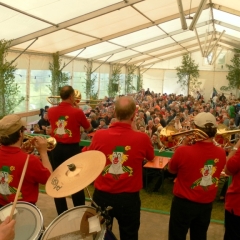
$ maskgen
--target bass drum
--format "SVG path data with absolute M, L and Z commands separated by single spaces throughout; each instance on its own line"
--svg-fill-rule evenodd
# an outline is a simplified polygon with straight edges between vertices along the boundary
M 39 238 L 43 231 L 43 218 L 41 213 L 39 209 L 34 205 L 27 202 L 19 202 L 21 201 L 17 202 L 15 211 L 17 211 L 17 213 L 13 215 L 13 219 L 14 218 L 16 222 L 15 227 L 15 236 L 14 240 L 34 240 L 39 239 Z M 0 217 L 2 221 L 8 216 L 9 216 L 12 208 L 12 203 L 11 203 L 7 205 L 6 205 L 0 209 Z
M 89 224 L 88 220 L 89 218 L 97 215 L 95 208 L 88 206 L 79 206 L 68 210 L 63 213 L 53 220 L 50 224 L 46 229 L 42 236 L 41 240 L 78 240 L 82 239 L 91 240 L 102 240 L 106 239 L 113 240 L 117 238 L 110 238 L 111 236 L 115 236 L 110 232 L 106 230 L 106 226 L 104 220 L 100 215 L 99 220 L 101 228 L 100 232 L 89 233 Z M 104 238 L 106 234 L 107 238 Z

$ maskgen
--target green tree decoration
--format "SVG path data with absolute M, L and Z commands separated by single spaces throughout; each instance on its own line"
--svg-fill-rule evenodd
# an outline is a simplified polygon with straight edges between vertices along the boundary
M 139 69 L 139 74 L 137 76 L 137 88 L 136 89 L 138 93 L 141 89 L 142 91 L 143 85 L 143 76 L 140 72 L 140 71 Z
M 59 54 L 58 52 L 52 54 L 53 61 L 49 63 L 49 69 L 51 72 L 51 85 L 47 85 L 50 91 L 52 96 L 59 96 L 59 92 L 61 87 L 68 84 L 69 79 L 70 79 L 67 73 L 62 72 L 63 67 L 64 69 L 65 63 L 62 66 L 62 59 L 60 59 Z M 59 99 L 54 99 L 54 101 L 59 101 Z
M 7 61 L 6 57 L 7 57 L 8 52 L 11 42 L 11 41 L 6 40 L 2 39 L 1 41 L 0 39 L 0 119 L 6 115 L 14 113 L 14 111 L 15 107 L 19 105 L 25 98 L 22 96 L 19 97 L 21 90 L 20 92 L 20 87 L 15 81 L 15 76 L 14 74 L 17 69 L 16 70 L 16 65 L 12 65 L 12 63 Z
M 133 93 L 134 89 L 135 91 L 135 86 L 134 88 L 133 83 L 134 73 L 136 69 L 136 66 L 134 65 L 127 65 L 126 67 L 127 75 L 126 73 L 125 84 L 125 93 L 129 94 Z
M 121 71 L 122 67 L 120 64 L 114 64 L 112 67 L 112 73 L 110 79 L 109 77 L 108 93 L 109 97 L 114 97 L 116 96 L 118 92 L 118 88 L 120 80 Z
M 92 100 L 90 99 L 94 100 L 98 99 L 98 91 L 96 92 L 94 92 L 94 88 L 95 82 L 97 78 L 97 75 L 95 74 L 93 74 L 93 66 L 92 61 L 87 61 L 87 66 L 85 65 L 84 67 L 86 72 L 86 76 L 85 79 L 86 83 L 84 87 L 85 89 L 86 98 Z
M 187 87 L 188 91 L 188 95 L 191 92 L 195 92 L 199 87 L 201 83 L 201 82 L 198 81 L 199 73 L 198 64 L 195 64 L 195 62 L 191 57 L 190 55 L 186 54 L 187 55 L 183 55 L 182 61 L 182 65 L 181 66 L 176 68 L 177 72 L 178 79 L 177 83 L 180 83 L 180 85 L 183 90 Z
M 240 87 L 240 50 L 236 49 L 234 49 L 234 55 L 232 59 L 230 60 L 232 64 L 226 65 L 229 71 L 227 76 L 226 77 L 229 82 L 228 84 L 230 89 L 235 89 L 233 88 L 239 89 Z

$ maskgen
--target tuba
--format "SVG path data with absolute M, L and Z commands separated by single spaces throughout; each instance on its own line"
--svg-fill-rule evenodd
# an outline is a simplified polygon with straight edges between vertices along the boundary
M 47 141 L 47 151 L 49 151 L 53 150 L 56 146 L 57 142 L 55 138 L 45 135 L 34 134 L 30 135 L 28 134 L 24 134 L 24 140 L 27 140 L 23 142 L 21 148 L 23 151 L 29 154 L 31 154 L 35 149 L 34 141 L 36 140 L 35 137 L 37 136 L 44 137 Z
M 161 143 L 164 145 L 160 151 L 164 151 L 166 148 L 170 149 L 174 149 L 182 144 L 185 138 L 189 139 L 188 140 L 188 144 L 191 145 L 199 141 L 201 141 L 205 140 L 209 138 L 207 134 L 199 129 L 186 130 L 184 131 L 178 132 L 172 125 L 168 125 L 168 126 L 162 129 L 159 136 L 160 138 Z
M 49 96 L 48 98 L 47 96 L 47 101 L 52 105 L 58 105 L 60 102 L 60 96 Z M 80 104 L 81 99 L 81 95 L 80 91 L 79 91 L 75 89 L 74 88 L 75 98 L 75 104 L 78 105 Z

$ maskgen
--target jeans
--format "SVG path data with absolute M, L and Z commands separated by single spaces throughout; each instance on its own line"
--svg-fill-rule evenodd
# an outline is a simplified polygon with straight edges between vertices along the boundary
M 175 196 L 172 201 L 171 212 L 170 210 L 169 233 L 169 240 L 185 240 L 189 228 L 190 230 L 190 240 L 207 240 L 207 232 L 210 221 L 211 214 L 212 208 L 212 203 L 208 203 L 206 204 L 193 202 L 186 199 L 182 199 Z
M 139 195 L 139 192 L 131 193 L 123 193 L 113 194 L 105 192 L 95 189 L 93 196 L 93 199 L 99 207 L 103 208 L 110 206 L 114 208 L 108 212 L 111 218 L 111 226 L 114 216 L 117 220 L 119 225 L 120 239 L 123 240 L 138 240 L 138 232 L 140 225 L 140 209 L 141 203 Z
M 80 150 L 79 143 L 69 144 L 65 144 L 57 143 L 57 144 L 55 148 L 52 152 L 52 164 L 53 170 L 54 170 L 65 161 L 71 157 L 75 155 L 80 153 Z M 72 199 L 74 206 L 85 205 L 85 197 L 84 190 L 82 190 L 72 195 Z M 54 198 L 55 203 L 58 215 L 59 215 L 68 209 L 67 205 L 66 198 Z

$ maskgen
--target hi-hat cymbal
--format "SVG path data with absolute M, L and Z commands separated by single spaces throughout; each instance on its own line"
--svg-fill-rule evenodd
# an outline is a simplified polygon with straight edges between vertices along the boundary
M 106 161 L 106 157 L 102 152 L 93 150 L 78 154 L 70 158 L 60 165 L 51 175 L 48 180 L 46 184 L 46 190 L 47 194 L 55 198 L 65 197 L 73 194 L 83 189 L 95 180 L 99 175 L 104 168 Z

